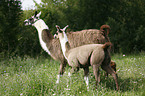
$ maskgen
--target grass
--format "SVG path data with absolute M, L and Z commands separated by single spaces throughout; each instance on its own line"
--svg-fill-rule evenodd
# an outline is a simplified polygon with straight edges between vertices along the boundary
M 25 58 L 15 57 L 10 59 L 2 60 L 0 62 L 0 96 L 55 96 L 53 95 L 60 96 L 65 96 L 69 95 L 74 96 L 111 96 L 140 96 L 143 94 L 145 95 L 144 87 L 145 79 L 145 53 L 141 53 L 137 54 L 129 55 L 117 54 L 113 55 L 112 58 L 117 64 L 117 70 L 119 82 L 120 90 L 118 91 L 115 90 L 115 83 L 112 77 L 112 76 L 109 75 L 109 79 L 104 76 L 104 71 L 101 71 L 101 81 L 96 91 L 95 86 L 95 79 L 92 70 L 91 66 L 90 69 L 90 82 L 90 89 L 88 92 L 83 77 L 83 70 L 81 70 L 77 73 L 72 75 L 70 79 L 67 75 L 70 69 L 70 67 L 66 66 L 66 71 L 61 79 L 59 84 L 55 84 L 59 68 L 59 62 L 54 60 L 41 57 L 41 56 L 37 58 L 31 58 L 27 56 L 23 57 Z

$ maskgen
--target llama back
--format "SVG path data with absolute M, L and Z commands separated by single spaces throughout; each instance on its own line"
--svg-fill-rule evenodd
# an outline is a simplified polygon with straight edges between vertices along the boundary
M 73 48 L 84 45 L 89 44 L 103 44 L 107 41 L 106 40 L 102 32 L 102 31 L 95 29 L 88 29 L 90 30 L 85 30 L 74 32 L 67 33 L 69 43 L 71 47 L 72 48 Z

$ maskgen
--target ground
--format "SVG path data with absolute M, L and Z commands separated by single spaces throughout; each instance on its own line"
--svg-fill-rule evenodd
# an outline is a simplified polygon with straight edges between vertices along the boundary
M 66 67 L 66 71 L 63 76 L 63 77 L 60 78 L 60 83 L 58 84 L 55 83 L 56 81 L 59 68 L 59 62 L 46 57 L 40 56 L 36 58 L 31 58 L 33 57 L 26 56 L 23 58 L 19 57 L 15 57 L 8 59 L 1 59 L 0 64 L 0 74 L 1 72 L 0 81 L 0 96 L 10 96 L 8 95 L 14 96 L 21 95 L 19 96 L 24 96 L 28 95 L 33 96 L 39 95 L 37 96 L 44 95 L 48 96 L 57 95 L 64 95 L 62 96 L 70 95 L 85 96 L 89 95 L 94 96 L 98 96 L 103 95 L 108 96 L 112 95 L 117 96 L 140 96 L 144 93 L 145 94 L 144 90 L 145 70 L 144 71 L 145 66 L 144 61 L 145 63 L 145 53 L 141 53 L 137 54 L 128 55 L 122 54 L 116 54 L 112 56 L 112 60 L 116 62 L 117 66 L 117 71 L 119 82 L 120 89 L 117 92 L 115 89 L 115 83 L 113 78 L 109 75 L 107 79 L 104 75 L 105 71 L 101 70 L 101 81 L 98 86 L 98 88 L 96 91 L 95 87 L 95 78 L 93 74 L 92 67 L 90 67 L 89 84 L 90 82 L 90 89 L 88 92 L 87 90 L 83 76 L 83 70 L 81 70 L 77 73 L 72 75 L 71 79 L 67 76 L 69 71 L 70 71 L 70 67 L 68 66 Z

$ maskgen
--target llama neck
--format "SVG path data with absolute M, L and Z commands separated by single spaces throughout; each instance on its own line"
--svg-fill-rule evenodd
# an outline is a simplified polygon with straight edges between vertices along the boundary
M 63 54 L 65 57 L 66 58 L 68 57 L 66 55 L 67 51 L 71 50 L 70 49 L 70 45 L 69 45 L 67 36 L 65 32 L 63 32 L 63 35 L 62 33 L 60 37 L 59 35 L 59 39 L 60 41 Z
M 40 19 L 34 23 L 34 25 L 40 34 L 41 31 L 42 32 L 43 29 L 50 29 L 48 27 L 42 19 Z
M 43 41 L 42 32 L 42 31 L 46 29 L 46 30 L 50 30 L 49 29 L 48 27 L 42 19 L 39 20 L 34 23 L 34 25 L 38 31 L 39 39 L 41 46 L 50 56 L 51 54 L 47 47 L 45 42 Z M 48 39 L 49 39 L 49 38 L 48 37 Z

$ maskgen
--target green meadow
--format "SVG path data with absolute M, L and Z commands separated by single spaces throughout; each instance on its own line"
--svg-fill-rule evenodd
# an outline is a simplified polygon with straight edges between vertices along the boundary
M 137 54 L 128 55 L 122 54 L 116 54 L 112 56 L 112 60 L 114 60 L 117 64 L 117 71 L 120 89 L 117 92 L 115 89 L 115 83 L 113 78 L 110 74 L 108 78 L 103 74 L 105 73 L 100 67 L 101 71 L 101 81 L 98 86 L 97 91 L 95 88 L 95 78 L 93 74 L 92 67 L 90 67 L 89 84 L 90 88 L 88 92 L 86 86 L 83 76 L 83 70 L 81 69 L 78 73 L 74 74 L 70 77 L 68 77 L 68 72 L 72 69 L 68 66 L 66 67 L 64 75 L 60 78 L 60 83 L 56 84 L 57 75 L 59 70 L 59 62 L 52 59 L 41 56 L 34 58 L 27 56 L 23 58 L 19 57 L 13 57 L 9 59 L 7 59 L 1 58 L 0 65 L 0 96 L 141 96 L 145 95 L 145 89 L 144 85 L 145 81 L 145 53 L 141 53 Z

